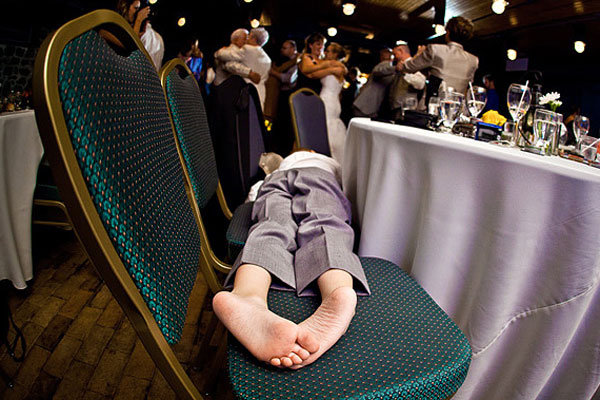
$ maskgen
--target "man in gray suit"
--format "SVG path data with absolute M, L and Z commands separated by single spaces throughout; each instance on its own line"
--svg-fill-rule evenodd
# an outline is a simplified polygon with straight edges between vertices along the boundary
M 426 78 L 421 74 L 411 74 L 406 80 L 402 77 L 406 74 L 401 71 L 401 65 L 400 61 L 410 57 L 410 52 L 407 43 L 403 41 L 398 41 L 392 51 L 392 58 L 382 61 L 374 67 L 367 83 L 363 86 L 353 104 L 353 108 L 354 116 L 361 117 L 388 117 L 382 114 L 382 110 L 388 106 L 386 95 L 389 93 L 392 109 L 396 104 L 407 91 L 409 87 L 403 88 L 399 87 L 405 83 L 409 86 L 414 86 L 418 90 L 422 89 Z M 396 81 L 396 92 L 393 96 L 387 89 Z M 393 64 L 395 60 L 398 64 Z M 415 80 L 411 80 L 414 76 Z
M 227 328 L 257 359 L 279 367 L 300 368 L 313 362 L 332 346 L 345 332 L 354 316 L 358 295 L 366 295 L 370 292 L 360 260 L 352 251 L 354 234 L 350 224 L 350 205 L 341 188 L 341 167 L 334 159 L 314 152 L 298 151 L 283 159 L 274 153 L 261 156 L 261 167 L 269 174 L 260 188 L 252 210 L 253 225 L 245 245 L 225 282 L 225 287 L 233 286 L 233 292 L 221 291 L 212 299 L 215 313 Z M 296 291 L 299 296 L 321 294 L 322 303 L 311 317 L 298 324 L 274 314 L 268 309 L 267 298 L 269 288 Z
M 446 25 L 446 44 L 430 44 L 426 46 L 420 46 L 417 55 L 403 63 L 402 71 L 412 73 L 419 71 L 428 71 L 430 75 L 440 78 L 446 85 L 461 93 L 465 93 L 468 87 L 468 83 L 472 81 L 475 73 L 478 67 L 478 58 L 463 49 L 463 43 L 470 39 L 473 35 L 473 25 L 471 21 L 461 16 L 450 19 Z

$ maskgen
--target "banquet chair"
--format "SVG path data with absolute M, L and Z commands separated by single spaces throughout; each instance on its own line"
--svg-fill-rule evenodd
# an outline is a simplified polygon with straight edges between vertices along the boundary
M 202 241 L 191 204 L 189 182 L 185 181 L 163 90 L 153 64 L 138 37 L 122 17 L 109 10 L 98 10 L 66 23 L 44 41 L 36 58 L 34 78 L 34 95 L 37 123 L 55 180 L 79 238 L 93 264 L 122 308 L 158 368 L 180 399 L 199 399 L 203 398 L 170 347 L 181 338 L 190 296 L 202 258 L 201 247 Z
M 213 293 L 223 289 L 215 271 L 226 273 L 230 270 L 231 266 L 220 260 L 211 247 L 208 229 L 203 217 L 210 199 L 216 196 L 223 216 L 230 221 L 226 237 L 230 249 L 230 260 L 235 257 L 245 242 L 250 226 L 252 202 L 244 203 L 236 208 L 233 215 L 229 208 L 220 183 L 203 99 L 196 80 L 187 66 L 178 57 L 165 64 L 159 74 L 168 103 L 170 115 L 175 129 L 175 141 L 182 156 L 181 160 L 184 174 L 192 189 L 198 210 L 196 214 L 199 219 L 200 234 L 202 241 L 201 251 L 206 262 L 200 267 L 205 269 L 204 276 L 209 277 L 208 284 Z
M 330 149 L 328 140 L 328 136 L 325 107 L 323 102 L 317 93 L 310 89 L 306 88 L 301 88 L 290 95 L 289 102 L 292 118 L 295 137 L 294 147 L 310 149 L 325 155 L 330 156 Z

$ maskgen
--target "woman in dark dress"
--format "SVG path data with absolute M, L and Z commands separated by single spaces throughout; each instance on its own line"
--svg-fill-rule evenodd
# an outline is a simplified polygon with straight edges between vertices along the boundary
M 325 45 L 326 39 L 321 33 L 314 33 L 306 38 L 304 51 L 301 56 L 301 60 L 299 64 L 299 68 L 296 89 L 305 88 L 310 88 L 319 94 L 321 90 L 321 83 L 320 78 L 336 72 L 340 69 L 346 70 L 344 65 L 338 61 L 330 60 L 324 60 L 324 55 L 323 51 Z

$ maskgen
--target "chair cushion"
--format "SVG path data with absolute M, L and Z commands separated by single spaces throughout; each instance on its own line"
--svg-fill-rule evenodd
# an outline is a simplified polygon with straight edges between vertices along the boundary
M 195 281 L 200 257 L 200 236 L 187 196 L 164 93 L 154 66 L 140 50 L 135 50 L 127 57 L 119 55 L 93 30 L 76 38 L 66 46 L 60 60 L 58 82 L 64 117 L 79 166 L 93 202 L 114 247 L 167 341 L 172 344 L 180 339 L 184 325 L 189 297 Z
M 236 208 L 234 212 L 226 233 L 226 237 L 228 245 L 228 255 L 230 260 L 235 260 L 246 242 L 250 228 L 252 225 L 251 214 L 252 216 L 252 209 L 254 202 L 248 202 L 242 204 Z
M 241 399 L 407 399 L 445 399 L 455 393 L 465 379 L 471 359 L 471 348 L 463 333 L 413 278 L 391 262 L 374 258 L 360 258 L 372 291 L 371 297 L 359 297 L 356 314 L 347 332 L 333 347 L 314 363 L 295 371 L 270 367 L 256 360 L 231 336 L 228 352 L 229 375 L 235 394 Z M 274 312 L 297 323 L 307 318 L 319 306 L 319 297 L 298 297 L 292 292 L 270 290 L 269 305 Z

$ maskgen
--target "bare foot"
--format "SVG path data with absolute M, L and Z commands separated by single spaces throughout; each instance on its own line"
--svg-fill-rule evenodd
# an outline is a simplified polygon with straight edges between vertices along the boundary
M 216 314 L 226 327 L 249 352 L 254 355 L 258 360 L 268 362 L 275 366 L 289 367 L 300 364 L 310 356 L 311 352 L 303 347 L 297 342 L 299 331 L 298 325 L 271 312 L 262 298 L 253 296 L 241 296 L 232 292 L 222 291 L 213 296 L 213 308 Z M 304 333 L 302 337 L 309 335 L 311 333 Z M 310 349 L 316 351 L 313 345 Z
M 299 332 L 298 337 L 315 337 L 320 345 L 318 350 L 311 353 L 301 364 L 295 364 L 290 368 L 295 369 L 300 368 L 313 362 L 333 346 L 346 331 L 355 313 L 357 299 L 355 291 L 350 287 L 343 286 L 336 289 L 325 299 L 315 313 L 299 324 Z M 298 344 L 302 345 L 301 340 Z

